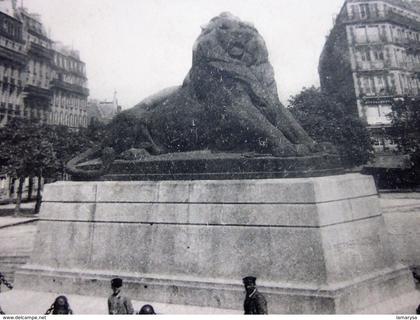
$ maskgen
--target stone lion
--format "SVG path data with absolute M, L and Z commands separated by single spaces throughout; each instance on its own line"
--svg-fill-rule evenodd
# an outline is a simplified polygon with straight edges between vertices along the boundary
M 118 115 L 111 123 L 109 145 L 119 152 L 133 148 L 143 148 L 154 154 L 203 150 L 215 151 L 268 153 L 277 156 L 301 156 L 317 150 L 317 145 L 294 119 L 290 113 L 279 101 L 274 73 L 264 40 L 252 25 L 244 22 L 228 13 L 221 13 L 202 28 L 202 32 L 194 44 L 192 67 L 181 86 L 167 89 L 143 101 L 134 107 Z

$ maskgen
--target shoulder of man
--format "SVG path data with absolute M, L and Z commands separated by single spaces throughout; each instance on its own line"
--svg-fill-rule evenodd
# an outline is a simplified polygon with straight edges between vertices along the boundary
M 120 296 L 123 301 L 130 301 L 130 298 L 129 297 L 125 295 L 122 295 Z
M 266 300 L 264 295 L 262 294 L 258 291 L 257 291 L 254 296 L 256 299 L 260 300 L 264 300 L 264 301 Z
M 256 302 L 260 305 L 266 305 L 267 303 L 266 299 L 264 295 L 258 292 L 256 292 L 256 293 L 253 298 L 254 298 Z

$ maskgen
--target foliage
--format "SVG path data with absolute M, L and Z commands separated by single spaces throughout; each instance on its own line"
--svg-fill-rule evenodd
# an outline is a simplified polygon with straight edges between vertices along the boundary
M 19 180 L 17 212 L 19 209 L 19 205 L 22 194 L 22 186 L 23 180 L 27 177 L 33 177 L 54 179 L 62 179 L 65 173 L 65 165 L 70 159 L 101 141 L 105 133 L 104 126 L 95 122 L 86 129 L 76 130 L 62 126 L 51 126 L 20 119 L 11 119 L 4 128 L 0 128 L 0 169 L 11 177 Z
M 420 165 L 420 98 L 412 98 L 404 97 L 406 98 L 395 99 L 392 108 L 392 113 L 391 118 L 392 124 L 391 137 L 397 144 L 400 152 L 410 155 L 413 167 L 419 169 Z
M 351 113 L 346 106 L 336 98 L 328 96 L 322 92 L 319 88 L 312 87 L 310 88 L 305 88 L 298 94 L 292 97 L 289 101 L 289 109 L 297 120 L 311 137 L 318 142 L 329 142 L 335 145 L 342 159 L 343 163 L 346 167 L 360 166 L 368 162 L 373 157 L 373 150 L 368 130 L 359 118 Z
M 58 160 L 58 166 L 55 172 L 56 176 L 62 176 L 65 172 L 65 167 L 66 163 L 78 154 L 99 143 L 105 131 L 103 126 L 97 123 L 91 123 L 87 129 L 79 129 L 78 131 L 64 126 L 49 126 L 44 129 L 48 131 L 47 138 L 52 144 Z
M 63 126 L 52 126 L 35 123 L 28 120 L 12 119 L 5 127 L 0 129 L 0 164 L 3 170 L 11 176 L 16 178 L 23 177 L 37 176 L 42 169 L 44 177 L 53 178 L 64 173 L 66 163 L 77 154 L 82 152 L 98 143 L 102 140 L 105 133 L 105 127 L 98 123 L 92 123 L 88 128 L 77 130 Z
M 7 174 L 14 178 L 38 176 L 42 170 L 49 171 L 54 171 L 57 165 L 57 159 L 51 142 L 45 137 L 46 133 L 42 125 L 32 123 L 27 120 L 18 120 L 12 119 L 4 128 L 0 129 L 0 158 L 3 159 L 2 168 Z

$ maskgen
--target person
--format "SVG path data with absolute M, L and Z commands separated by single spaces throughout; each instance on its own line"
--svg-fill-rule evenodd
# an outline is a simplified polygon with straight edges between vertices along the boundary
M 420 303 L 416 310 L 416 314 L 419 315 L 420 315 Z
M 154 310 L 153 306 L 149 305 L 143 305 L 138 314 L 143 314 L 147 315 L 147 314 L 151 315 L 155 315 L 156 314 Z
M 243 283 L 245 288 L 246 294 L 244 305 L 244 314 L 268 314 L 266 298 L 262 294 L 258 292 L 256 285 L 256 277 L 249 276 L 244 278 L 243 279 Z
M 58 315 L 66 315 L 73 314 L 73 312 L 69 305 L 68 300 L 66 296 L 60 296 L 56 298 L 54 302 L 51 306 L 46 312 L 45 314 L 47 315 L 51 314 Z
M 132 305 L 131 300 L 122 294 L 121 289 L 123 285 L 123 280 L 120 278 L 115 278 L 111 280 L 111 287 L 113 291 L 112 295 L 108 298 L 108 306 L 109 314 L 113 315 L 118 314 L 133 314 L 134 310 Z

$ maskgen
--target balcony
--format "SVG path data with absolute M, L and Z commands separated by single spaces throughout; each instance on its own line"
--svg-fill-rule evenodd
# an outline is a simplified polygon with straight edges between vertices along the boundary
M 71 70 L 69 68 L 65 68 L 56 64 L 53 64 L 53 68 L 57 70 L 60 73 L 71 74 L 78 77 L 83 78 L 81 79 L 87 80 L 87 77 L 84 70 L 83 71 Z
M 378 60 L 374 61 L 357 61 L 356 64 L 356 71 L 362 72 L 366 72 L 375 71 L 384 73 L 385 72 L 393 67 L 391 61 L 387 60 L 383 61 L 384 60 Z
M 63 90 L 72 92 L 85 96 L 89 96 L 89 91 L 88 89 L 81 86 L 68 83 L 58 79 L 54 79 L 51 83 L 51 87 L 53 87 L 58 88 Z
M 415 20 L 390 10 L 386 11 L 380 11 L 377 13 L 371 12 L 367 15 L 363 17 L 360 13 L 349 16 L 344 16 L 340 19 L 339 17 L 338 23 L 339 22 L 347 24 L 364 23 L 378 23 L 389 22 L 400 25 L 404 26 L 410 29 L 420 30 L 420 21 Z
M 404 46 L 409 53 L 416 53 L 420 52 L 420 42 L 415 40 L 407 39 L 403 39 L 405 40 L 401 41 L 402 46 Z
M 388 92 L 384 92 L 383 95 L 367 96 L 362 96 L 361 99 L 362 104 L 367 106 L 368 105 L 385 105 L 392 104 L 394 101 L 395 96 L 389 94 L 391 93 Z
M 53 59 L 53 51 L 40 45 L 33 42 L 30 43 L 29 54 L 35 55 L 42 58 L 52 61 Z
M 31 85 L 27 85 L 24 89 L 25 98 L 34 98 L 47 99 L 49 100 L 52 96 L 52 91 Z
M 5 59 L 12 62 L 12 63 L 17 64 L 23 66 L 25 66 L 27 62 L 27 57 L 23 54 L 16 51 L 11 50 L 0 46 L 0 60 Z

